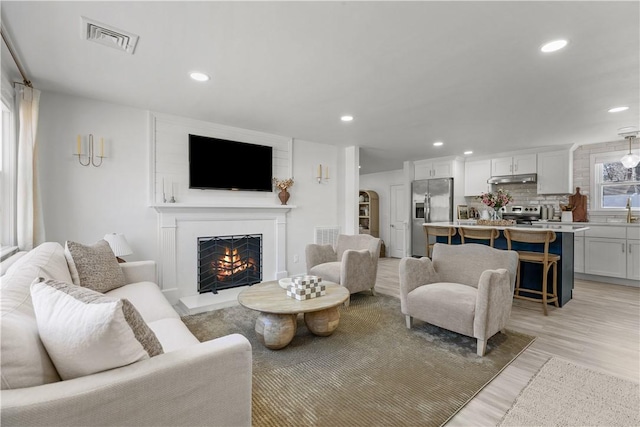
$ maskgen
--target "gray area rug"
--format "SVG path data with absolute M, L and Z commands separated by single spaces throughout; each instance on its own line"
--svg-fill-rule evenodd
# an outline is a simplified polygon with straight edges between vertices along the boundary
M 556 358 L 550 358 L 520 394 L 512 407 L 501 421 L 499 426 L 640 426 L 640 388 L 639 384 L 573 364 Z
M 277 351 L 267 349 L 255 338 L 254 325 L 258 313 L 240 306 L 184 317 L 185 323 L 198 339 L 204 341 L 232 333 L 241 333 L 249 339 L 253 347 L 253 426 L 392 426 L 438 426 L 443 424 L 533 341 L 533 337 L 509 331 L 505 334 L 500 333 L 489 340 L 487 354 L 483 359 L 476 355 L 476 340 L 417 321 L 411 330 L 407 330 L 398 299 L 386 296 L 371 296 L 364 293 L 352 295 L 350 307 L 340 307 L 341 317 L 339 328 L 330 337 L 318 337 L 309 333 L 300 314 L 297 333 L 290 345 Z

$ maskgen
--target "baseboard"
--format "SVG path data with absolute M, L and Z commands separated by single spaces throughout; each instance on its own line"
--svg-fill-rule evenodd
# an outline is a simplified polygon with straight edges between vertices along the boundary
M 593 275 L 581 273 L 574 273 L 574 279 L 599 282 L 604 283 L 610 284 L 627 286 L 634 287 L 640 287 L 640 281 L 627 279 L 617 278 L 610 277 L 606 276 Z

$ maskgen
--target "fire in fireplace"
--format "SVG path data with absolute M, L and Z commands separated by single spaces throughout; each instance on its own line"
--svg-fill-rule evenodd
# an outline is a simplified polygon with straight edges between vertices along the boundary
M 262 281 L 262 234 L 242 235 L 201 237 L 198 238 L 198 293 L 212 292 L 216 293 L 220 290 L 258 283 Z

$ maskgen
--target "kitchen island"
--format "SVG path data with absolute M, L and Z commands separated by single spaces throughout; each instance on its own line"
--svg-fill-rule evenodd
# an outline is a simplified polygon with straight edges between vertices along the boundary
M 502 230 L 508 228 L 538 230 L 549 229 L 556 233 L 556 240 L 549 245 L 549 252 L 560 256 L 557 272 L 558 276 L 557 280 L 558 302 L 560 307 L 571 300 L 574 283 L 574 234 L 589 229 L 587 226 L 554 222 L 538 222 L 531 225 L 476 225 L 473 220 L 430 223 L 424 225 L 456 227 L 455 228 L 463 227 L 483 229 L 492 228 L 500 231 L 500 236 L 494 241 L 494 247 L 498 249 L 507 249 L 507 242 Z M 521 274 L 521 288 L 534 289 L 540 289 L 542 281 L 542 266 L 534 263 L 520 263 Z M 540 251 L 540 245 L 513 242 L 512 250 L 535 251 Z M 485 240 L 465 239 L 465 243 L 474 243 L 489 244 Z M 452 244 L 458 244 L 462 243 L 458 231 L 452 239 Z M 435 240 L 440 243 L 447 243 L 446 237 L 439 237 Z

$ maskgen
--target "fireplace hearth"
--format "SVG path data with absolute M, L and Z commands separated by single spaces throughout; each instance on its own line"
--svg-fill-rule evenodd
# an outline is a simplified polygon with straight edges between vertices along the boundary
M 239 235 L 204 237 L 198 237 L 198 293 L 204 293 L 211 292 L 216 294 L 219 290 L 254 284 L 262 281 L 262 234 Z

